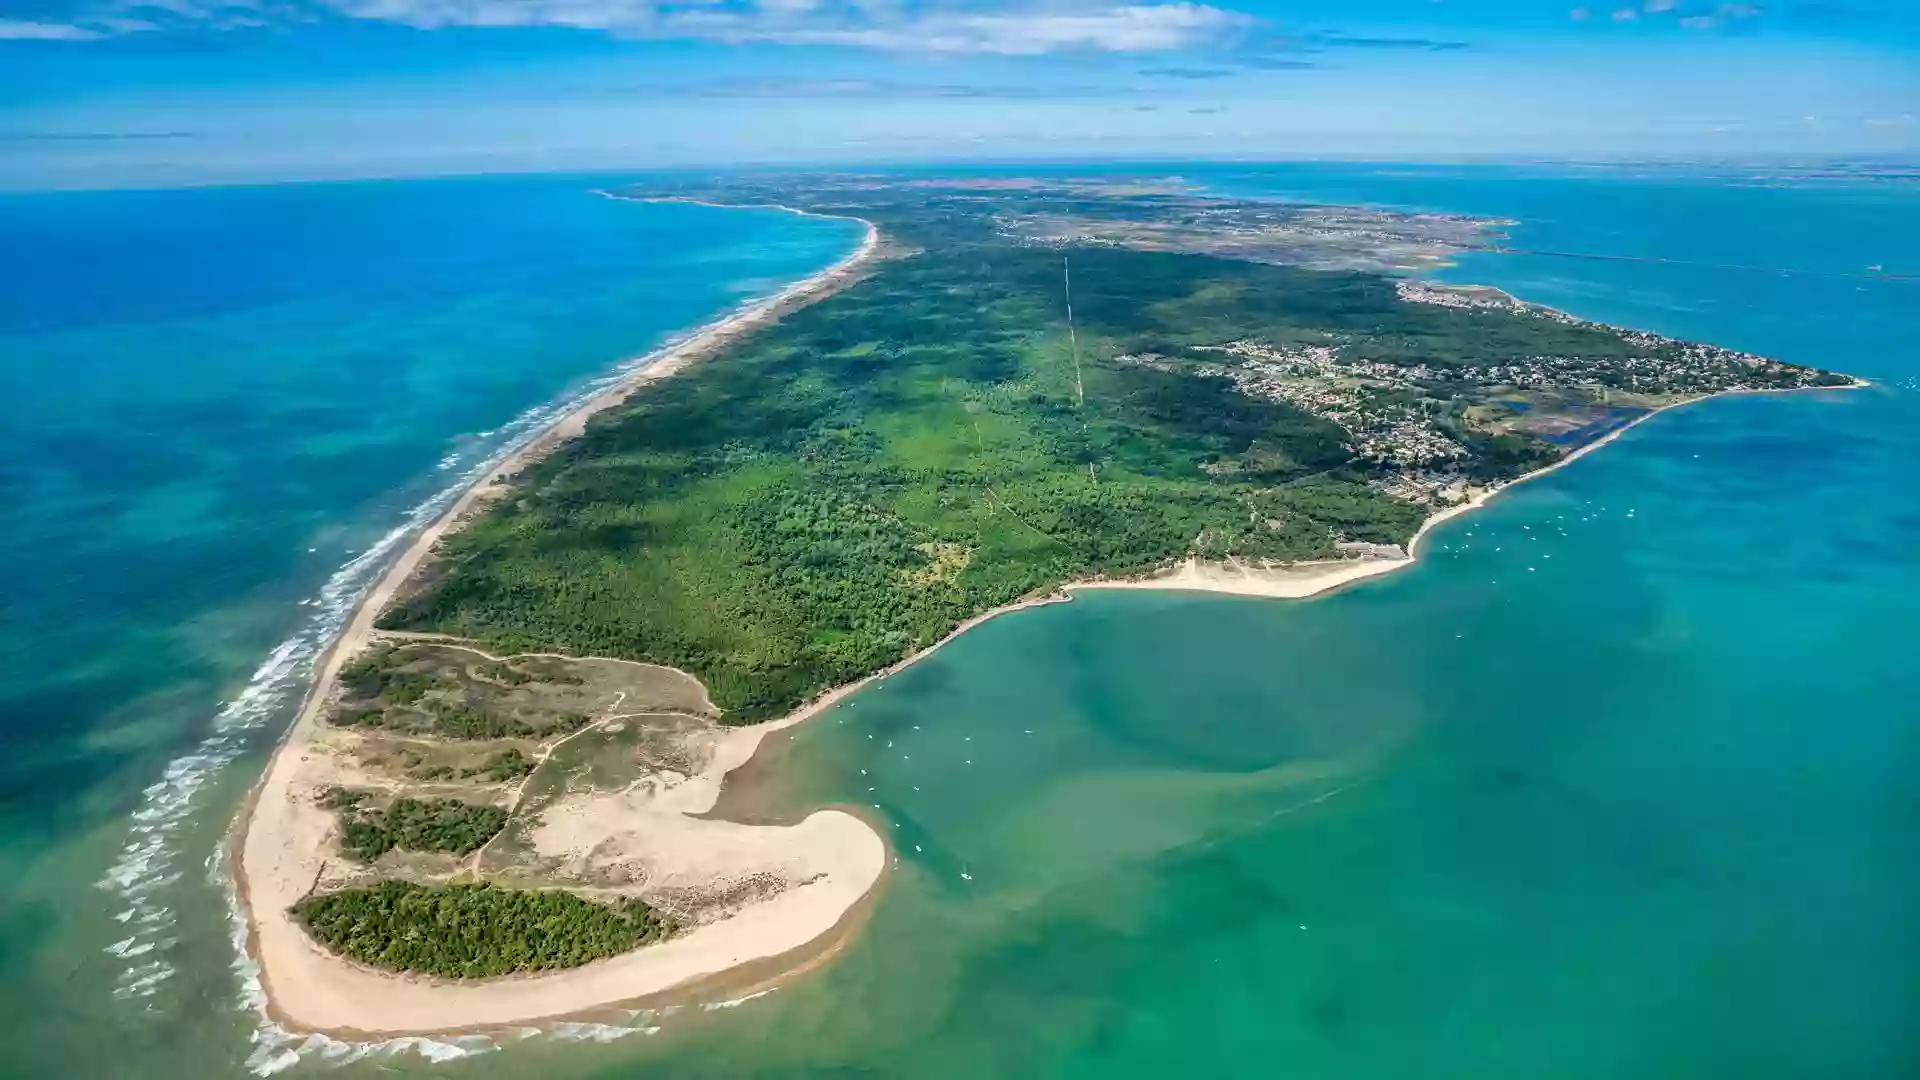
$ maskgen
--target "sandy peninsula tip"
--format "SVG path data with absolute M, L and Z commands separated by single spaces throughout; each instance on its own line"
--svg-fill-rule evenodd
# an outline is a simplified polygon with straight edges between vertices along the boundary
M 233 862 L 237 898 L 247 921 L 247 949 L 258 962 L 269 1016 L 291 1029 L 359 1035 L 434 1033 L 562 1018 L 673 990 L 738 967 L 795 953 L 831 933 L 880 882 L 888 857 L 883 838 L 857 815 L 826 808 L 788 825 L 747 825 L 698 817 L 711 809 L 728 772 L 747 762 L 767 732 L 812 716 L 826 701 L 772 725 L 741 729 L 694 725 L 684 740 L 685 772 L 662 768 L 620 791 L 562 798 L 544 810 L 530 836 L 535 854 L 561 867 L 571 859 L 638 867 L 646 892 L 669 898 L 697 894 L 725 899 L 670 939 L 576 968 L 480 981 L 451 981 L 391 973 L 354 963 L 319 946 L 291 910 L 316 890 L 355 879 L 336 854 L 337 819 L 320 804 L 328 787 L 378 783 L 324 715 L 338 698 L 342 667 L 380 641 L 376 619 L 429 560 L 436 543 L 509 487 L 513 476 L 586 428 L 587 421 L 647 383 L 671 376 L 756 330 L 855 281 L 880 249 L 879 231 L 864 221 L 866 234 L 856 250 L 834 265 L 700 330 L 641 364 L 620 384 L 579 404 L 501 461 L 417 536 L 364 598 L 318 667 L 307 699 L 241 814 Z

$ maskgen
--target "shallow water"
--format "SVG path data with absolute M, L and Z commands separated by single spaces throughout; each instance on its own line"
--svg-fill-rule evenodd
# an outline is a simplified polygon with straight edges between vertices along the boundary
M 0 1014 L 35 1018 L 30 1038 L 8 1025 L 8 1063 L 26 1075 L 128 1075 L 120 1049 L 144 1046 L 158 1075 L 213 1076 L 249 1055 L 222 889 L 207 859 L 303 684 L 304 668 L 407 527 L 436 513 L 451 488 L 617 365 L 726 310 L 827 264 L 857 243 L 858 226 L 776 213 L 617 203 L 590 194 L 602 177 L 554 177 L 0 197 L 7 288 L 0 293 L 0 474 L 10 521 L 0 540 L 0 724 L 10 752 L 0 762 L 0 873 L 11 883 L 0 906 L 0 954 L 8 961 Z
M 1920 1068 L 1910 1021 L 1920 1003 L 1920 941 L 1903 913 L 1915 895 L 1916 706 L 1904 687 L 1920 585 L 1920 327 L 1915 283 L 1666 264 L 1477 255 L 1452 273 L 1597 318 L 1718 341 L 1881 379 L 1869 391 L 1728 399 L 1677 411 L 1441 530 L 1415 569 L 1302 605 L 1229 598 L 1101 593 L 991 623 L 799 733 L 786 762 L 794 807 L 836 798 L 865 804 L 888 823 L 902 862 L 867 932 L 827 971 L 651 1047 L 575 1057 L 595 1076 L 1158 1076 L 1189 1069 L 1309 1077 L 1896 1077 Z M 1217 181 L 1241 191 L 1522 216 L 1515 245 L 1843 273 L 1920 251 L 1920 199 L 1912 192 L 1825 186 L 1731 190 L 1675 177 L 1550 177 L 1510 171 L 1395 173 L 1309 168 Z
M 1309 1077 L 1896 1077 L 1920 1072 L 1916 849 L 1916 704 L 1905 686 L 1920 579 L 1920 330 L 1914 283 L 1540 256 L 1477 256 L 1452 273 L 1592 317 L 1712 340 L 1879 379 L 1868 391 L 1725 399 L 1664 414 L 1609 447 L 1442 528 L 1414 569 L 1310 602 L 1101 593 L 992 622 L 798 731 L 760 796 L 793 811 L 831 800 L 863 805 L 887 827 L 900 860 L 865 930 L 828 966 L 755 999 L 543 1034 L 441 1066 L 456 1044 L 271 1049 L 252 1065 L 349 1076 L 379 1068 L 468 1076 L 1158 1076 L 1174 1070 Z M 1307 167 L 1190 172 L 1236 191 L 1512 215 L 1529 247 L 1845 272 L 1920 250 L 1920 196 L 1884 187 L 1735 188 L 1683 178 Z M 31 977 L 7 985 L 37 996 L 56 1021 L 21 1040 L 25 1062 L 75 1075 L 211 1076 L 239 1072 L 252 1047 L 218 932 L 187 936 L 168 953 L 182 972 L 144 1001 L 112 1001 L 93 927 L 119 910 L 111 894 L 78 889 L 113 858 L 129 805 L 125 764 L 121 781 L 64 779 L 98 804 L 93 831 L 54 832 L 33 864 L 45 904 L 7 906 L 7 954 L 32 957 Z M 179 868 L 193 882 L 258 753 L 222 772 L 181 834 Z M 75 736 L 86 746 L 142 745 L 120 723 Z

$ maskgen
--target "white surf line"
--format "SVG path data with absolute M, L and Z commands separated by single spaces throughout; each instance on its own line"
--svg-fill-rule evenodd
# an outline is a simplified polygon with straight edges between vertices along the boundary
M 143 789 L 117 857 L 95 885 L 119 898 L 122 908 L 113 916 L 129 930 L 104 950 L 117 960 L 130 961 L 115 978 L 115 999 L 151 999 L 175 972 L 166 958 L 175 944 L 170 933 L 175 921 L 173 909 L 160 897 L 183 879 L 174 837 L 197 809 L 197 798 L 218 773 L 247 748 L 258 729 L 299 701 L 311 680 L 314 664 L 343 629 L 359 603 L 417 531 L 439 518 L 462 494 L 582 405 L 604 394 L 718 322 L 737 317 L 769 302 L 764 296 L 743 301 L 719 317 L 667 336 L 657 347 L 621 362 L 569 395 L 528 409 L 488 434 L 501 438 L 499 444 L 450 484 L 406 513 L 399 525 L 336 570 L 308 605 L 316 612 L 268 654 L 239 693 L 219 707 L 205 736 L 189 751 L 168 762 L 158 780 Z
M 242 1010 L 259 1013 L 259 1020 L 249 1038 L 250 1047 L 241 1065 L 255 1076 L 270 1077 L 313 1057 L 331 1065 L 344 1065 L 374 1057 L 397 1057 L 411 1052 L 434 1064 L 495 1051 L 502 1047 L 492 1036 L 484 1034 L 454 1034 L 438 1037 L 401 1037 L 363 1042 L 344 1041 L 317 1034 L 294 1034 L 274 1023 L 265 1013 L 267 999 L 260 977 L 260 967 L 245 949 L 250 926 L 238 894 L 236 882 L 228 866 L 229 848 L 222 844 L 207 861 L 209 884 L 222 890 L 227 906 L 234 972 L 240 985 L 239 1004 Z
M 248 1067 L 258 1075 L 270 1075 L 313 1055 L 335 1062 L 413 1051 L 436 1061 L 497 1049 L 500 1045 L 485 1035 L 448 1035 L 439 1039 L 404 1037 L 351 1044 L 319 1035 L 296 1035 L 284 1029 L 270 1017 L 259 962 L 247 951 L 251 925 L 233 874 L 223 861 L 232 855 L 224 844 L 209 863 L 228 900 L 232 929 L 233 965 L 240 985 L 239 1008 L 258 1015 Z M 467 480 L 416 512 L 429 525 L 445 514 L 467 491 L 565 419 L 631 379 L 637 371 L 718 326 L 731 325 L 773 302 L 763 300 L 744 303 L 722 318 L 668 339 L 652 352 L 626 362 L 569 399 L 529 412 L 531 430 L 517 430 L 516 437 L 489 455 L 486 464 L 469 472 Z M 636 1032 L 651 1035 L 661 1030 L 653 1018 L 670 1016 L 678 1007 L 668 1006 L 655 1010 L 629 1013 L 630 1027 L 588 1023 L 564 1024 L 551 1030 L 553 1038 L 604 1041 Z M 824 280 L 872 253 L 879 235 L 869 222 L 867 236 L 855 253 L 804 281 L 808 283 Z M 362 596 L 386 575 L 383 568 L 359 589 Z M 354 600 L 341 620 L 341 627 L 354 616 L 360 601 Z M 542 1028 L 523 1028 L 518 1035 L 522 1039 L 542 1034 Z M 302 677 L 311 682 L 311 662 L 324 652 L 323 648 L 309 659 L 309 671 Z M 325 639 L 330 643 L 340 632 L 337 628 Z M 414 523 L 404 540 L 423 525 Z M 798 282 L 781 295 L 802 287 Z
M 228 850 L 223 844 L 207 862 L 210 883 L 222 889 L 226 900 L 242 1009 L 260 1013 L 243 1065 L 253 1076 L 270 1077 L 309 1060 L 328 1065 L 345 1065 L 372 1059 L 391 1059 L 412 1055 L 435 1064 L 482 1055 L 528 1039 L 545 1036 L 554 1040 L 606 1043 L 632 1035 L 652 1036 L 662 1031 L 663 1020 L 679 1010 L 680 1006 L 626 1010 L 626 1023 L 562 1022 L 545 1028 L 528 1026 L 509 1032 L 457 1033 L 435 1036 L 403 1036 L 352 1041 L 315 1033 L 294 1033 L 283 1028 L 265 1014 L 266 996 L 260 981 L 260 967 L 244 948 L 250 925 L 227 866 Z M 738 1003 L 720 1002 L 718 1008 Z

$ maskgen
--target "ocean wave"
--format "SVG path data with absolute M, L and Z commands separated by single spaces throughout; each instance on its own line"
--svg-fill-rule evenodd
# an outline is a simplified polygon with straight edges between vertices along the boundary
M 276 1029 L 269 1031 L 264 1028 L 255 1035 L 253 1048 L 244 1065 L 252 1074 L 262 1077 L 272 1076 L 304 1061 L 315 1060 L 328 1065 L 346 1065 L 375 1058 L 389 1058 L 412 1054 L 437 1064 L 497 1051 L 500 1046 L 486 1035 L 463 1035 L 440 1038 L 409 1036 L 371 1042 L 348 1042 L 317 1034 L 295 1035 Z
M 168 948 L 172 909 L 159 895 L 182 878 L 175 838 L 197 807 L 197 799 L 219 772 L 251 745 L 257 732 L 271 720 L 284 718 L 306 692 L 317 660 L 343 629 L 360 601 L 414 535 L 446 511 L 464 491 L 589 395 L 598 394 L 631 371 L 631 364 L 591 383 L 579 395 L 528 410 L 494 433 L 500 443 L 456 480 L 407 512 L 399 523 L 334 571 L 315 596 L 301 603 L 308 619 L 263 658 L 240 693 L 220 706 L 201 742 L 167 764 L 157 780 L 143 789 L 117 857 L 95 884 L 126 902 L 115 918 L 137 928 L 133 941 L 116 941 L 107 952 L 122 959 Z M 166 981 L 130 966 L 119 973 L 116 997 L 149 997 Z
M 268 653 L 238 695 L 223 703 L 209 725 L 209 732 L 193 749 L 168 763 L 157 780 L 144 789 L 117 857 L 96 884 L 126 901 L 126 907 L 115 917 L 138 928 L 133 940 L 108 946 L 109 955 L 125 958 L 167 949 L 173 910 L 157 895 L 181 879 L 175 837 L 196 808 L 196 799 L 217 774 L 251 745 L 256 733 L 271 720 L 284 718 L 303 696 L 313 675 L 315 663 L 344 628 L 359 603 L 414 535 L 440 516 L 467 490 L 565 415 L 619 383 L 689 336 L 681 333 L 650 353 L 626 362 L 587 383 L 567 397 L 526 410 L 503 426 L 482 434 L 494 443 L 484 459 L 468 467 L 456 480 L 406 512 L 400 522 L 333 572 L 314 597 L 301 602 L 309 618 Z M 117 978 L 115 997 L 150 997 L 166 980 L 130 965 Z
M 636 1034 L 652 1034 L 658 1027 L 614 1025 L 588 1022 L 561 1022 L 552 1026 L 546 1033 L 551 1038 L 562 1041 L 584 1041 L 600 1043 L 607 1043 Z
M 697 327 L 665 337 L 654 349 L 618 364 L 559 398 L 526 410 L 507 423 L 475 436 L 474 450 L 482 457 L 434 494 L 410 509 L 380 538 L 337 568 L 314 596 L 300 603 L 306 620 L 266 655 L 238 695 L 220 705 L 200 743 L 164 766 L 160 778 L 143 789 L 115 860 L 94 884 L 119 898 L 123 906 L 113 917 L 128 928 L 125 936 L 104 948 L 105 954 L 126 963 L 115 978 L 112 996 L 117 999 L 153 998 L 176 972 L 165 956 L 179 943 L 172 931 L 175 909 L 162 898 L 183 876 L 176 838 L 198 808 L 198 798 L 224 768 L 254 744 L 271 721 L 288 719 L 308 690 L 318 660 L 345 627 L 360 602 L 415 534 L 445 513 L 469 487 L 482 480 L 567 414 L 615 387 L 701 331 Z M 265 1012 L 257 966 L 246 954 L 245 917 L 236 898 L 235 965 L 242 1008 Z M 248 1063 L 270 1072 L 280 1070 L 289 1042 L 275 1039 L 258 1044 Z M 206 862 L 215 880 L 228 879 L 223 845 Z M 759 297 L 740 303 L 721 317 L 729 319 L 765 300 Z M 441 460 L 441 471 L 450 471 L 459 451 Z
M 779 987 L 769 987 L 769 988 L 745 995 L 738 998 L 714 1002 L 702 1003 L 700 1007 L 702 1011 L 711 1011 L 735 1008 L 746 1003 L 768 995 L 774 993 Z

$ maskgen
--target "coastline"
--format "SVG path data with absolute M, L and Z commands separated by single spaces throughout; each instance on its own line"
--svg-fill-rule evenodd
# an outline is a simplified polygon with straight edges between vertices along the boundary
M 879 252 L 881 237 L 874 223 L 852 217 L 867 228 L 859 247 L 833 265 L 701 328 L 680 342 L 662 348 L 615 385 L 580 402 L 490 468 L 416 536 L 354 608 L 346 624 L 318 661 L 302 706 L 242 807 L 231 843 L 231 866 L 237 902 L 246 919 L 246 952 L 257 965 L 268 1018 L 295 1030 L 385 1035 L 433 1032 L 555 1018 L 651 994 L 745 963 L 785 954 L 831 932 L 880 879 L 887 857 L 881 834 L 845 811 L 822 810 L 792 828 L 806 830 L 813 848 L 830 852 L 840 875 L 776 897 L 752 920 L 731 919 L 697 929 L 671 941 L 574 970 L 547 975 L 460 986 L 363 969 L 322 950 L 289 915 L 288 908 L 308 891 L 322 869 L 327 824 L 300 813 L 292 791 L 337 676 L 346 659 L 366 645 L 378 616 L 426 560 L 439 540 L 511 486 L 514 475 L 583 432 L 590 418 L 624 401 L 633 391 L 718 353 L 739 337 L 851 284 Z M 703 777 L 716 795 L 724 773 L 750 757 L 758 736 L 745 745 L 728 738 Z
M 882 670 L 830 690 L 783 717 L 736 731 L 754 738 L 740 742 L 749 758 L 764 735 L 790 728 L 826 710 L 871 684 L 876 684 L 929 657 L 965 633 L 1003 615 L 1071 601 L 1076 593 L 1109 590 L 1192 591 L 1280 599 L 1305 599 L 1336 591 L 1349 585 L 1400 570 L 1418 561 L 1423 540 L 1440 525 L 1484 506 L 1508 489 L 1551 473 L 1608 444 L 1661 413 L 1721 397 L 1755 394 L 1782 394 L 1860 389 L 1872 384 L 1858 378 L 1852 386 L 1729 391 L 1692 398 L 1653 409 L 1553 463 L 1494 488 L 1485 489 L 1464 502 L 1428 516 L 1408 544 L 1409 557 L 1402 559 L 1359 559 L 1304 563 L 1286 569 L 1237 566 L 1228 570 L 1190 557 L 1158 572 L 1131 579 L 1098 579 L 1064 582 L 1048 593 L 1023 599 L 981 613 L 962 622 L 940 640 Z
M 735 337 L 841 288 L 878 252 L 882 239 L 872 223 L 863 221 L 868 233 L 855 253 L 771 298 L 709 325 L 559 418 L 468 488 L 443 515 L 425 527 L 362 600 L 318 665 L 308 697 L 242 812 L 232 873 L 248 923 L 248 951 L 259 963 L 269 1016 L 295 1030 L 387 1036 L 549 1021 L 695 984 L 746 965 L 778 962 L 829 936 L 869 900 L 889 860 L 883 837 L 866 822 L 842 810 L 820 810 L 793 826 L 732 826 L 736 828 L 797 830 L 788 839 L 807 847 L 831 851 L 842 876 L 796 903 L 798 889 L 729 919 L 698 928 L 681 938 L 568 971 L 466 984 L 440 982 L 361 968 L 321 950 L 285 912 L 305 890 L 326 834 L 291 820 L 289 788 L 342 664 L 367 641 L 379 614 L 420 567 L 442 537 L 512 485 L 512 475 L 583 432 L 590 417 L 622 401 L 637 387 L 670 376 L 726 347 Z M 1409 543 L 1405 559 L 1345 560 L 1275 569 L 1186 562 L 1141 579 L 1079 581 L 973 616 L 927 647 L 878 672 L 828 691 L 778 720 L 728 731 L 688 796 L 678 800 L 672 814 L 685 817 L 710 809 L 727 774 L 751 759 L 767 735 L 796 726 L 928 656 L 964 633 L 1000 615 L 1069 600 L 1080 590 L 1153 588 L 1297 599 L 1315 596 L 1410 565 L 1419 558 L 1421 542 L 1438 525 L 1487 503 L 1500 492 L 1569 464 L 1662 412 L 1723 395 L 1712 394 L 1660 406 L 1550 464 L 1427 517 Z M 669 201 L 728 208 L 740 207 L 682 199 L 644 199 L 596 191 L 619 201 Z M 756 204 L 752 207 L 820 217 L 792 207 Z M 291 898 L 282 896 L 287 881 L 301 885 Z
M 1858 390 L 1872 384 L 1857 377 L 1851 385 L 1776 389 L 1731 390 L 1697 396 L 1654 408 L 1589 443 L 1582 445 L 1550 464 L 1499 485 L 1481 490 L 1465 501 L 1429 515 L 1407 543 L 1407 557 L 1400 559 L 1363 559 L 1302 563 L 1289 567 L 1259 567 L 1233 563 L 1210 563 L 1191 557 L 1158 572 L 1136 579 L 1084 581 L 1061 586 L 1064 592 L 1124 589 L 1148 589 L 1193 591 L 1283 599 L 1305 599 L 1399 570 L 1418 562 L 1423 541 L 1442 524 L 1484 506 L 1505 491 L 1559 470 L 1615 441 L 1634 428 L 1666 412 L 1722 397 Z

